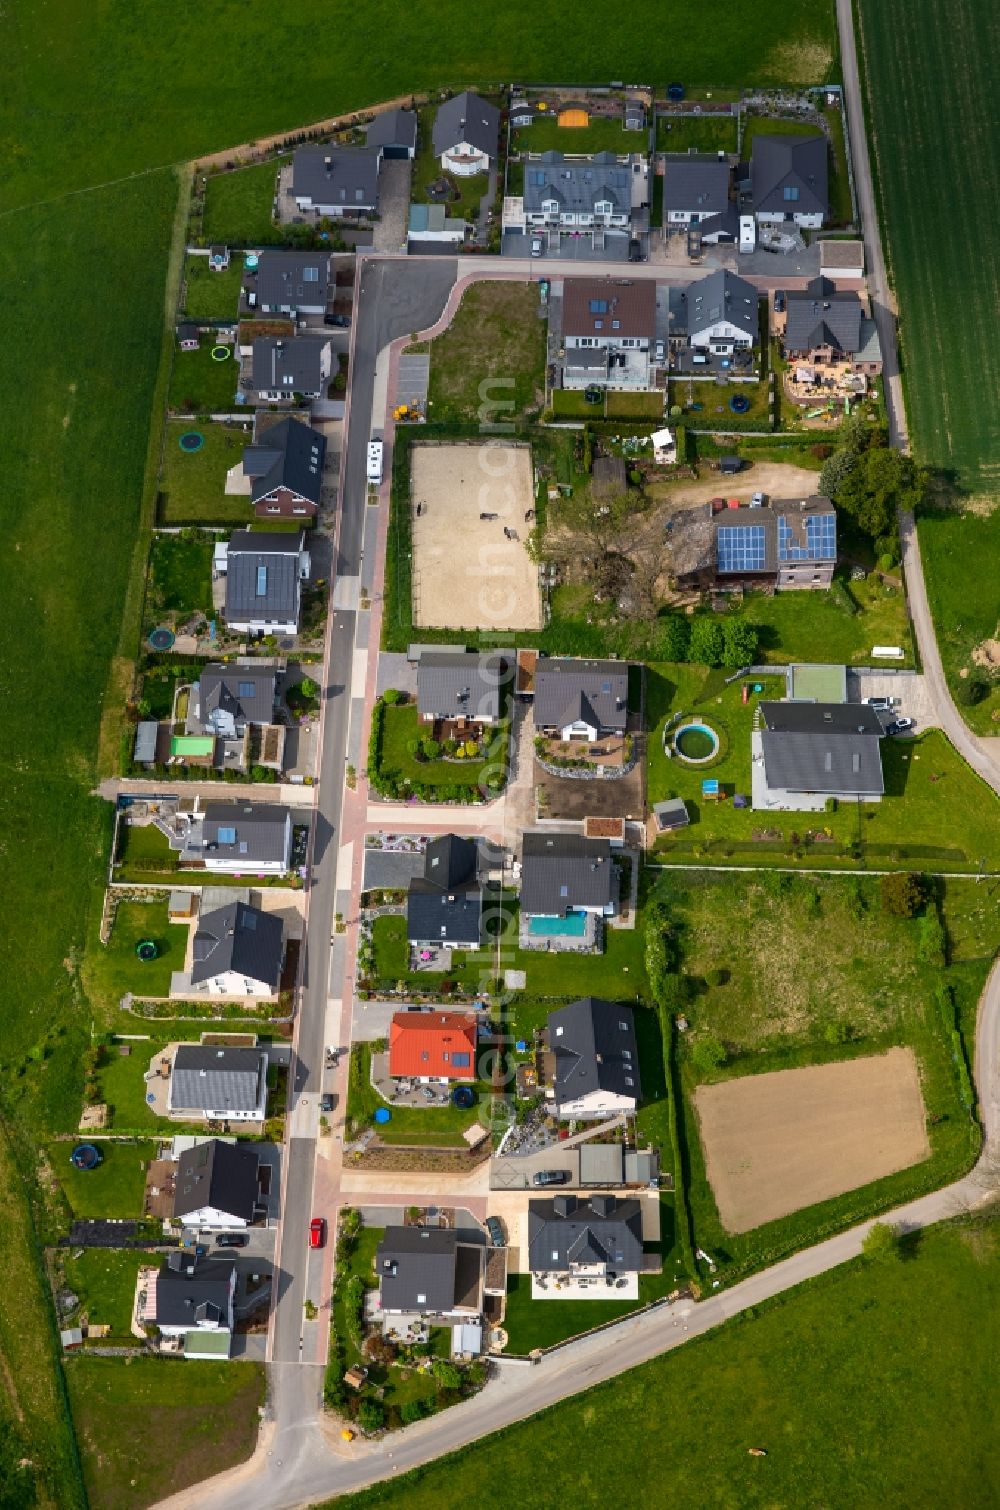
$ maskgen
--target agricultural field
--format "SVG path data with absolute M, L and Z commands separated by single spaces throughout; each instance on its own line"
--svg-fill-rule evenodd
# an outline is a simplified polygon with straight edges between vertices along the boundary
M 996 9 L 986 0 L 964 0 L 956 7 L 933 0 L 861 0 L 858 5 L 872 149 L 900 317 L 900 339 L 910 436 L 916 455 L 963 494 L 995 499 L 1000 490 L 1000 378 L 994 334 L 1000 255 L 994 233 L 994 207 L 1000 195 L 1000 160 L 995 147 L 995 62 L 1000 42 Z M 994 578 L 1000 568 L 1000 556 L 992 557 Z
M 926 587 L 940 652 L 949 685 L 969 726 L 982 735 L 1000 731 L 1000 595 L 996 586 L 1000 578 L 1000 498 L 993 512 L 937 510 L 923 512 L 918 521 L 918 534 Z M 987 681 L 982 699 L 971 705 L 962 687 L 979 675 Z
M 197 427 L 205 442 L 197 451 L 186 451 L 180 445 L 180 438 L 194 427 L 186 420 L 169 420 L 166 426 L 158 500 L 158 523 L 166 526 L 212 524 L 248 527 L 254 522 L 249 495 L 225 494 L 226 473 L 241 461 L 244 448 L 251 440 L 250 428 L 201 421 Z M 179 354 L 178 361 L 188 354 Z
M 431 1510 L 461 1502 L 470 1482 L 501 1484 L 511 1503 L 540 1505 L 539 1486 L 545 1485 L 546 1505 L 570 1501 L 581 1510 L 598 1510 L 620 1499 L 622 1483 L 655 1484 L 659 1504 L 737 1506 L 901 1504 L 920 1510 L 995 1500 L 1000 1479 L 1000 1448 L 995 1425 L 995 1336 L 1000 1323 L 1000 1233 L 995 1215 L 931 1229 L 906 1243 L 903 1262 L 856 1261 L 765 1306 L 754 1308 L 710 1335 L 419 1470 L 326 1504 L 326 1510 Z M 650 1431 L 650 1420 L 670 1422 L 670 1431 Z M 747 1447 L 763 1446 L 766 1458 L 750 1458 Z M 594 1452 L 595 1442 L 614 1444 L 614 1451 Z

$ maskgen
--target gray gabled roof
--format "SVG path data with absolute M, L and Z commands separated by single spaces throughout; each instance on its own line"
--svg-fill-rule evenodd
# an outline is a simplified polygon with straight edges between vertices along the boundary
M 787 316 L 784 343 L 787 352 L 808 351 L 816 347 L 828 345 L 846 355 L 855 355 L 861 347 L 862 306 L 857 291 L 837 291 L 835 284 L 827 278 L 817 277 L 808 284 L 805 290 L 789 292 L 786 299 Z
M 318 507 L 320 501 L 326 445 L 326 439 L 320 432 L 294 418 L 287 418 L 265 431 L 261 442 L 246 448 L 243 455 L 243 470 L 251 479 L 251 498 L 255 502 L 281 489 L 286 489 Z
M 465 91 L 442 104 L 437 111 L 432 134 L 433 150 L 438 157 L 459 144 L 466 143 L 494 160 L 498 152 L 500 115 L 496 107 L 471 91 Z
M 300 147 L 294 154 L 292 173 L 292 191 L 295 198 L 307 198 L 315 205 L 326 205 L 361 210 L 377 205 L 380 153 L 375 146 L 355 147 L 322 145 L 317 147 Z
M 324 382 L 322 370 L 323 353 L 330 343 L 328 339 L 262 336 L 253 339 L 251 377 L 254 391 L 280 392 L 290 397 L 296 393 L 320 393 Z
M 369 147 L 405 147 L 411 149 L 415 147 L 417 136 L 417 116 L 415 112 L 401 108 L 395 108 L 383 112 L 376 116 L 368 126 L 366 139 Z
M 686 301 L 687 309 L 686 323 L 688 334 L 693 337 L 717 322 L 724 320 L 747 332 L 755 344 L 759 339 L 758 291 L 749 282 L 726 269 L 718 269 L 688 288 Z
M 229 541 L 226 579 L 225 618 L 229 623 L 244 623 L 258 620 L 281 621 L 298 621 L 301 594 L 298 558 L 304 546 L 304 536 L 299 532 L 269 534 L 239 531 Z
M 550 1200 L 531 1200 L 528 1204 L 528 1264 L 532 1272 L 566 1272 L 572 1264 L 604 1263 L 613 1271 L 630 1273 L 641 1271 L 643 1251 L 641 1205 L 636 1198 L 620 1200 L 610 1195 L 592 1197 L 589 1203 L 571 1195 L 562 1195 Z
M 211 1207 L 235 1219 L 250 1223 L 253 1218 L 257 1199 L 259 1160 L 256 1150 L 246 1143 L 230 1143 L 213 1139 L 198 1143 L 181 1154 L 177 1162 L 173 1215 L 176 1219 L 206 1207 Z
M 276 690 L 276 673 L 274 668 L 236 663 L 232 665 L 210 664 L 204 666 L 199 676 L 199 719 L 204 728 L 212 730 L 211 713 L 220 709 L 230 714 L 237 723 L 264 725 L 271 723 L 274 713 Z
M 307 306 L 325 306 L 332 286 L 330 254 L 318 251 L 308 252 L 277 250 L 265 250 L 260 253 L 257 268 L 244 276 L 244 287 L 256 292 L 258 308 L 265 309 Z
M 178 1326 L 189 1323 L 194 1330 L 199 1322 L 210 1321 L 223 1326 L 228 1325 L 232 1281 L 236 1265 L 234 1259 L 197 1259 L 192 1262 L 188 1254 L 179 1250 L 165 1258 L 156 1276 L 156 1324 Z
M 477 846 L 473 839 L 453 834 L 445 834 L 430 840 L 425 851 L 423 880 L 443 891 L 454 890 L 460 886 L 477 884 Z
M 535 675 L 534 720 L 538 728 L 563 727 L 580 720 L 601 730 L 625 731 L 627 717 L 628 689 L 628 666 L 620 662 L 563 658 L 538 659 Z
M 263 912 L 242 902 L 234 902 L 225 907 L 201 916 L 193 941 L 192 983 L 197 984 L 229 971 L 263 982 L 276 990 L 280 980 L 283 952 L 283 927 L 279 916 Z
M 509 679 L 509 656 L 503 652 L 426 651 L 421 654 L 417 669 L 417 703 L 419 716 L 447 719 L 462 717 L 470 719 L 497 720 L 500 715 L 502 702 L 501 688 Z
M 474 841 L 450 833 L 432 840 L 427 846 L 423 876 L 411 879 L 407 901 L 407 940 L 416 943 L 446 940 L 478 947 L 481 938 L 483 898 L 478 878 L 477 849 Z
M 609 201 L 615 211 L 630 213 L 632 170 L 627 164 L 620 164 L 613 153 L 598 153 L 592 159 L 568 161 L 561 153 L 551 151 L 543 154 L 540 159 L 529 159 L 524 166 L 523 204 L 526 213 L 539 213 L 546 200 L 555 200 L 561 212 L 592 212 L 597 201 Z
M 828 214 L 828 144 L 825 136 L 758 135 L 753 138 L 750 168 L 754 212 L 772 212 L 813 214 L 819 212 Z M 786 200 L 785 189 L 798 189 L 798 198 Z
M 862 704 L 838 704 L 795 702 L 763 702 L 759 705 L 764 725 L 761 737 L 767 786 L 788 791 L 877 796 L 885 792 L 879 745 L 884 729 L 874 709 Z
M 636 1035 L 632 1008 L 589 996 L 549 1014 L 548 1021 L 549 1045 L 555 1059 L 555 1099 L 557 1106 L 599 1090 L 638 1101 L 641 1096 Z
M 614 872 L 610 842 L 605 839 L 588 839 L 576 834 L 551 834 L 543 832 L 525 832 L 522 839 L 521 912 L 526 915 L 557 916 L 577 907 L 606 908 L 614 898 Z
M 268 862 L 285 858 L 286 851 L 285 838 L 291 809 L 276 804 L 211 802 L 203 808 L 202 831 L 203 843 L 213 845 L 215 854 L 221 858 L 230 858 L 250 866 L 257 862 Z
M 692 154 L 682 157 L 668 156 L 666 160 L 663 187 L 663 211 L 677 211 L 704 214 L 722 212 L 728 207 L 731 172 L 728 162 L 713 155 Z
M 172 1108 L 185 1110 L 246 1112 L 253 1111 L 260 1103 L 263 1077 L 266 1073 L 266 1056 L 260 1049 L 181 1044 L 176 1051 L 172 1072 L 170 1101 Z
M 482 1302 L 482 1286 L 485 1269 L 485 1244 L 481 1234 L 467 1229 L 453 1230 L 417 1227 L 387 1227 L 376 1252 L 375 1269 L 379 1279 L 383 1310 L 447 1314 L 457 1308 L 478 1311 Z

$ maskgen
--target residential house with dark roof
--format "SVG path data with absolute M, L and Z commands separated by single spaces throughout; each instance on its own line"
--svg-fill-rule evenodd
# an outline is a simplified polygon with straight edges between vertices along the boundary
M 680 301 L 685 311 L 682 332 L 679 319 L 676 330 L 671 328 L 671 336 L 683 334 L 689 347 L 718 355 L 730 355 L 735 352 L 750 350 L 759 345 L 760 333 L 758 292 L 753 285 L 727 269 L 718 269 L 680 292 Z
M 198 864 L 207 870 L 251 876 L 258 874 L 285 874 L 290 866 L 292 838 L 292 817 L 290 808 L 274 804 L 243 802 L 208 802 L 200 814 L 192 819 L 180 858 L 183 863 Z
M 753 138 L 749 171 L 752 209 L 759 224 L 792 222 L 801 228 L 818 229 L 824 225 L 829 215 L 828 174 L 828 141 L 823 134 L 813 136 L 757 135 Z
M 731 169 L 728 161 L 713 154 L 690 154 L 683 156 L 667 156 L 663 178 L 663 209 L 667 228 L 678 230 L 700 225 L 715 216 L 726 214 L 730 208 Z
M 477 1077 L 476 1055 L 478 1028 L 474 1013 L 431 1011 L 403 1011 L 395 1013 L 391 1021 L 389 1035 L 389 1073 L 392 1078 L 409 1078 L 425 1083 L 473 1082 Z
M 828 798 L 879 801 L 885 790 L 879 746 L 885 731 L 876 711 L 866 704 L 786 701 L 759 703 L 759 728 L 752 733 L 752 808 L 762 810 L 821 811 Z
M 605 1279 L 610 1275 L 637 1274 L 643 1267 L 642 1207 L 636 1198 L 620 1199 L 612 1195 L 593 1195 L 587 1202 L 574 1195 L 558 1195 L 551 1200 L 531 1200 L 528 1204 L 528 1263 L 532 1274 L 582 1279 Z
M 618 877 L 611 855 L 611 843 L 605 839 L 587 839 L 580 835 L 527 831 L 522 836 L 520 907 L 522 915 L 529 917 L 564 918 L 571 912 L 584 912 L 606 917 L 614 916 L 618 902 Z
M 723 588 L 760 587 L 819 590 L 829 587 L 837 561 L 837 533 L 836 512 L 830 500 L 819 494 L 804 499 L 770 500 L 764 507 L 721 510 L 713 518 L 716 586 Z
M 267 1088 L 267 1054 L 260 1048 L 189 1044 L 182 1044 L 177 1047 L 171 1069 L 167 1100 L 168 1115 L 181 1119 L 195 1119 L 224 1122 L 245 1121 L 263 1122 L 266 1112 Z
M 389 1226 L 376 1250 L 375 1267 L 379 1282 L 379 1309 L 387 1317 L 410 1314 L 446 1322 L 479 1317 L 483 1304 L 486 1246 L 481 1233 L 470 1229 L 447 1229 L 407 1226 Z
M 874 321 L 866 317 L 857 290 L 841 290 L 828 278 L 822 276 L 811 280 L 804 290 L 788 292 L 786 296 L 786 320 L 783 338 L 784 353 L 790 360 L 816 366 L 844 363 L 852 370 L 870 376 L 880 375 L 882 368 L 881 352 Z
M 510 683 L 513 652 L 498 651 L 472 652 L 444 650 L 422 650 L 417 666 L 417 709 L 420 722 L 454 724 L 457 732 L 466 726 L 490 727 L 502 718 L 504 703 L 503 689 Z
M 277 673 L 274 668 L 256 663 L 239 661 L 231 664 L 207 663 L 202 668 L 198 679 L 189 690 L 188 732 L 194 732 L 194 725 L 203 732 L 230 739 L 242 737 L 249 727 L 262 727 L 271 724 L 275 713 Z
M 256 267 L 245 270 L 243 281 L 243 302 L 245 310 L 265 315 L 272 314 L 293 316 L 325 313 L 334 288 L 334 277 L 329 252 L 277 250 L 260 251 Z
M 368 147 L 380 149 L 384 160 L 411 159 L 415 156 L 418 130 L 418 119 L 415 111 L 402 108 L 393 108 L 377 114 L 367 127 L 366 140 Z
M 487 172 L 498 157 L 499 143 L 500 113 L 496 107 L 472 91 L 465 91 L 441 104 L 436 114 L 432 136 L 434 155 L 439 158 L 442 169 L 456 176 L 464 177 Z
M 292 193 L 300 213 L 339 219 L 349 219 L 369 216 L 377 212 L 382 151 L 374 145 L 356 147 L 327 145 L 299 147 L 294 154 L 292 170 Z
M 259 1184 L 259 1157 L 253 1144 L 203 1138 L 181 1153 L 177 1160 L 174 1178 L 173 1219 L 190 1228 L 217 1230 L 245 1228 L 252 1223 L 257 1213 Z
M 582 739 L 591 742 L 611 733 L 625 733 L 628 713 L 628 665 L 621 662 L 552 657 L 539 659 L 536 665 L 534 684 L 534 724 L 539 733 L 564 740 Z
M 656 288 L 652 280 L 626 280 L 569 278 L 565 279 L 562 309 L 562 332 L 565 355 L 563 363 L 563 387 L 580 388 L 595 384 L 612 388 L 646 388 L 649 384 L 650 352 L 656 332 Z
M 266 429 L 252 445 L 245 448 L 242 462 L 243 474 L 249 480 L 251 500 L 257 517 L 316 517 L 321 500 L 326 447 L 325 436 L 306 423 L 290 417 Z
M 235 1260 L 198 1258 L 191 1251 L 178 1249 L 167 1256 L 148 1283 L 144 1311 L 145 1323 L 157 1326 L 162 1337 L 179 1339 L 185 1358 L 229 1358 L 234 1324 L 234 1302 L 237 1274 Z
M 628 235 L 632 224 L 633 178 L 649 172 L 645 158 L 624 161 L 611 153 L 599 153 L 588 159 L 569 159 L 553 150 L 527 160 L 524 166 L 524 185 L 520 214 L 509 225 L 532 232 L 545 231 L 577 235 L 585 231 L 596 237 Z M 640 193 L 637 208 L 641 208 L 644 195 Z
M 548 1047 L 555 1067 L 549 1092 L 557 1116 L 562 1119 L 599 1119 L 636 1111 L 641 1095 L 638 1049 L 632 1008 L 589 996 L 549 1014 L 547 1025 Z
M 240 531 L 232 536 L 223 554 L 217 552 L 215 569 L 226 576 L 224 616 L 228 628 L 239 633 L 266 635 L 297 635 L 301 608 L 302 584 L 309 578 L 310 560 L 303 533 L 255 533 Z
M 196 993 L 232 997 L 274 997 L 278 991 L 284 957 L 283 923 L 279 915 L 264 912 L 241 901 L 236 901 L 201 916 L 192 943 L 191 987 Z
M 280 336 L 259 336 L 253 340 L 249 371 L 250 382 L 245 391 L 250 399 L 265 403 L 290 403 L 305 399 L 316 399 L 326 396 L 332 372 L 332 346 L 329 338 Z
M 412 949 L 476 949 L 480 946 L 482 930 L 483 895 L 478 872 L 478 852 L 475 840 L 448 833 L 430 840 L 425 851 L 423 875 L 411 879 L 407 900 L 407 938 Z

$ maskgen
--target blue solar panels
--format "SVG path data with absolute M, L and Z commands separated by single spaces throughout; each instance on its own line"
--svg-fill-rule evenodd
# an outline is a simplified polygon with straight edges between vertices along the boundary
M 718 570 L 723 573 L 753 572 L 764 570 L 766 550 L 764 525 L 719 526 L 717 533 Z
M 836 520 L 833 514 L 810 515 L 791 524 L 785 515 L 778 516 L 778 557 L 781 562 L 791 561 L 836 560 Z M 805 538 L 803 543 L 803 525 Z

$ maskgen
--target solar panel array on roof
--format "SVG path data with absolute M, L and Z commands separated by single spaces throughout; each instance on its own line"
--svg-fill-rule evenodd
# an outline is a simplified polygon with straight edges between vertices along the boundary
M 757 525 L 719 527 L 717 532 L 718 568 L 719 572 L 743 572 L 763 570 L 765 562 L 765 531 L 763 526 Z
M 802 521 L 798 521 L 799 525 L 804 524 L 807 542 L 803 545 L 784 515 L 778 516 L 778 555 L 780 561 L 836 560 L 836 522 L 834 514 L 811 516 Z

